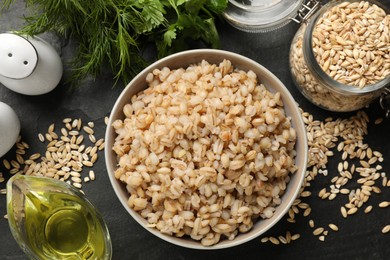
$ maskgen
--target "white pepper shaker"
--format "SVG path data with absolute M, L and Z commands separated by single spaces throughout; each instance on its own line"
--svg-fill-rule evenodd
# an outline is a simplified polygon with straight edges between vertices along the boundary
M 14 110 L 8 105 L 0 101 L 0 158 L 5 154 L 13 147 L 17 140 L 20 130 L 20 122 L 18 117 Z
M 61 79 L 63 72 L 63 68 L 61 60 L 57 52 L 50 44 L 38 37 L 28 37 L 18 35 L 11 33 L 2 33 L 0 36 L 0 82 L 6 87 L 18 93 L 28 95 L 39 95 L 47 93 L 54 89 L 58 84 Z

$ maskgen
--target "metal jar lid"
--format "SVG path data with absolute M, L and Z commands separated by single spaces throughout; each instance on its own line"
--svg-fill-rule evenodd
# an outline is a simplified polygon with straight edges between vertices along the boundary
M 312 13 L 319 5 L 319 1 L 307 0 L 249 0 L 229 0 L 228 6 L 223 15 L 227 22 L 238 29 L 243 31 L 256 33 L 257 32 L 266 32 L 278 29 L 284 26 L 292 20 L 299 22 Z

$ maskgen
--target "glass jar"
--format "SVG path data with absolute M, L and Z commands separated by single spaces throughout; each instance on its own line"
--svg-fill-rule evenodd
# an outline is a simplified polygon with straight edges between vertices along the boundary
M 376 1 L 359 1 L 350 0 L 346 1 L 331 1 L 323 6 L 307 20 L 302 23 L 292 41 L 289 58 L 292 77 L 295 84 L 304 96 L 315 105 L 331 111 L 342 112 L 354 111 L 365 107 L 382 94 L 389 92 L 386 88 L 390 86 L 390 53 L 389 28 L 383 29 L 386 24 L 375 26 L 375 19 L 370 17 L 372 10 L 368 11 L 374 4 L 383 10 L 389 20 L 388 9 Z M 357 37 L 349 39 L 339 36 L 326 40 L 329 35 L 334 35 L 349 30 L 348 24 L 338 24 L 333 21 L 347 21 L 349 15 L 354 16 L 353 5 L 367 7 L 365 12 L 355 15 L 362 15 L 364 22 L 356 22 L 356 28 L 351 25 L 352 33 Z M 375 34 L 376 39 L 372 45 L 368 44 L 363 46 L 359 49 L 355 48 L 360 40 L 360 36 L 365 38 L 369 37 L 363 31 L 370 31 L 369 26 L 378 29 L 379 34 Z M 343 14 L 337 10 L 348 3 L 351 5 L 348 15 Z M 356 31 L 359 25 L 368 28 Z M 373 54 L 376 49 L 375 54 L 381 54 L 381 58 Z M 378 14 L 374 10 L 374 15 Z M 326 18 L 321 18 L 326 14 Z
M 223 14 L 228 23 L 240 30 L 247 32 L 265 32 L 274 30 L 282 27 L 296 17 L 298 11 L 302 6 L 304 0 L 291 0 L 287 1 L 281 0 L 229 0 L 227 9 Z

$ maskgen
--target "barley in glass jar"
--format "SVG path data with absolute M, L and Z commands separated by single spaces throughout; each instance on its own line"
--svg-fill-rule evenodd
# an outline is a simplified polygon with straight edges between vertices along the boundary
M 293 39 L 290 51 L 290 65 L 293 81 L 304 96 L 318 106 L 331 111 L 344 112 L 357 110 L 366 106 L 383 93 L 390 84 L 390 16 L 387 7 L 375 1 L 351 1 L 331 1 L 325 5 L 311 17 L 302 24 Z

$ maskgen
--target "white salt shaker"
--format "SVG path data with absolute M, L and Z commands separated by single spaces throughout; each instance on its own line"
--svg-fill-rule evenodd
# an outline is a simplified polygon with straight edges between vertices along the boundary
M 58 85 L 63 73 L 63 68 L 61 60 L 57 52 L 50 44 L 38 37 L 26 37 L 10 33 L 2 33 L 0 36 L 0 82 L 6 87 L 16 92 L 27 95 L 39 95 L 47 93 L 54 89 Z
M 20 130 L 20 122 L 18 116 L 12 108 L 6 104 L 0 101 L 0 158 L 9 151 L 13 147 L 17 140 Z

